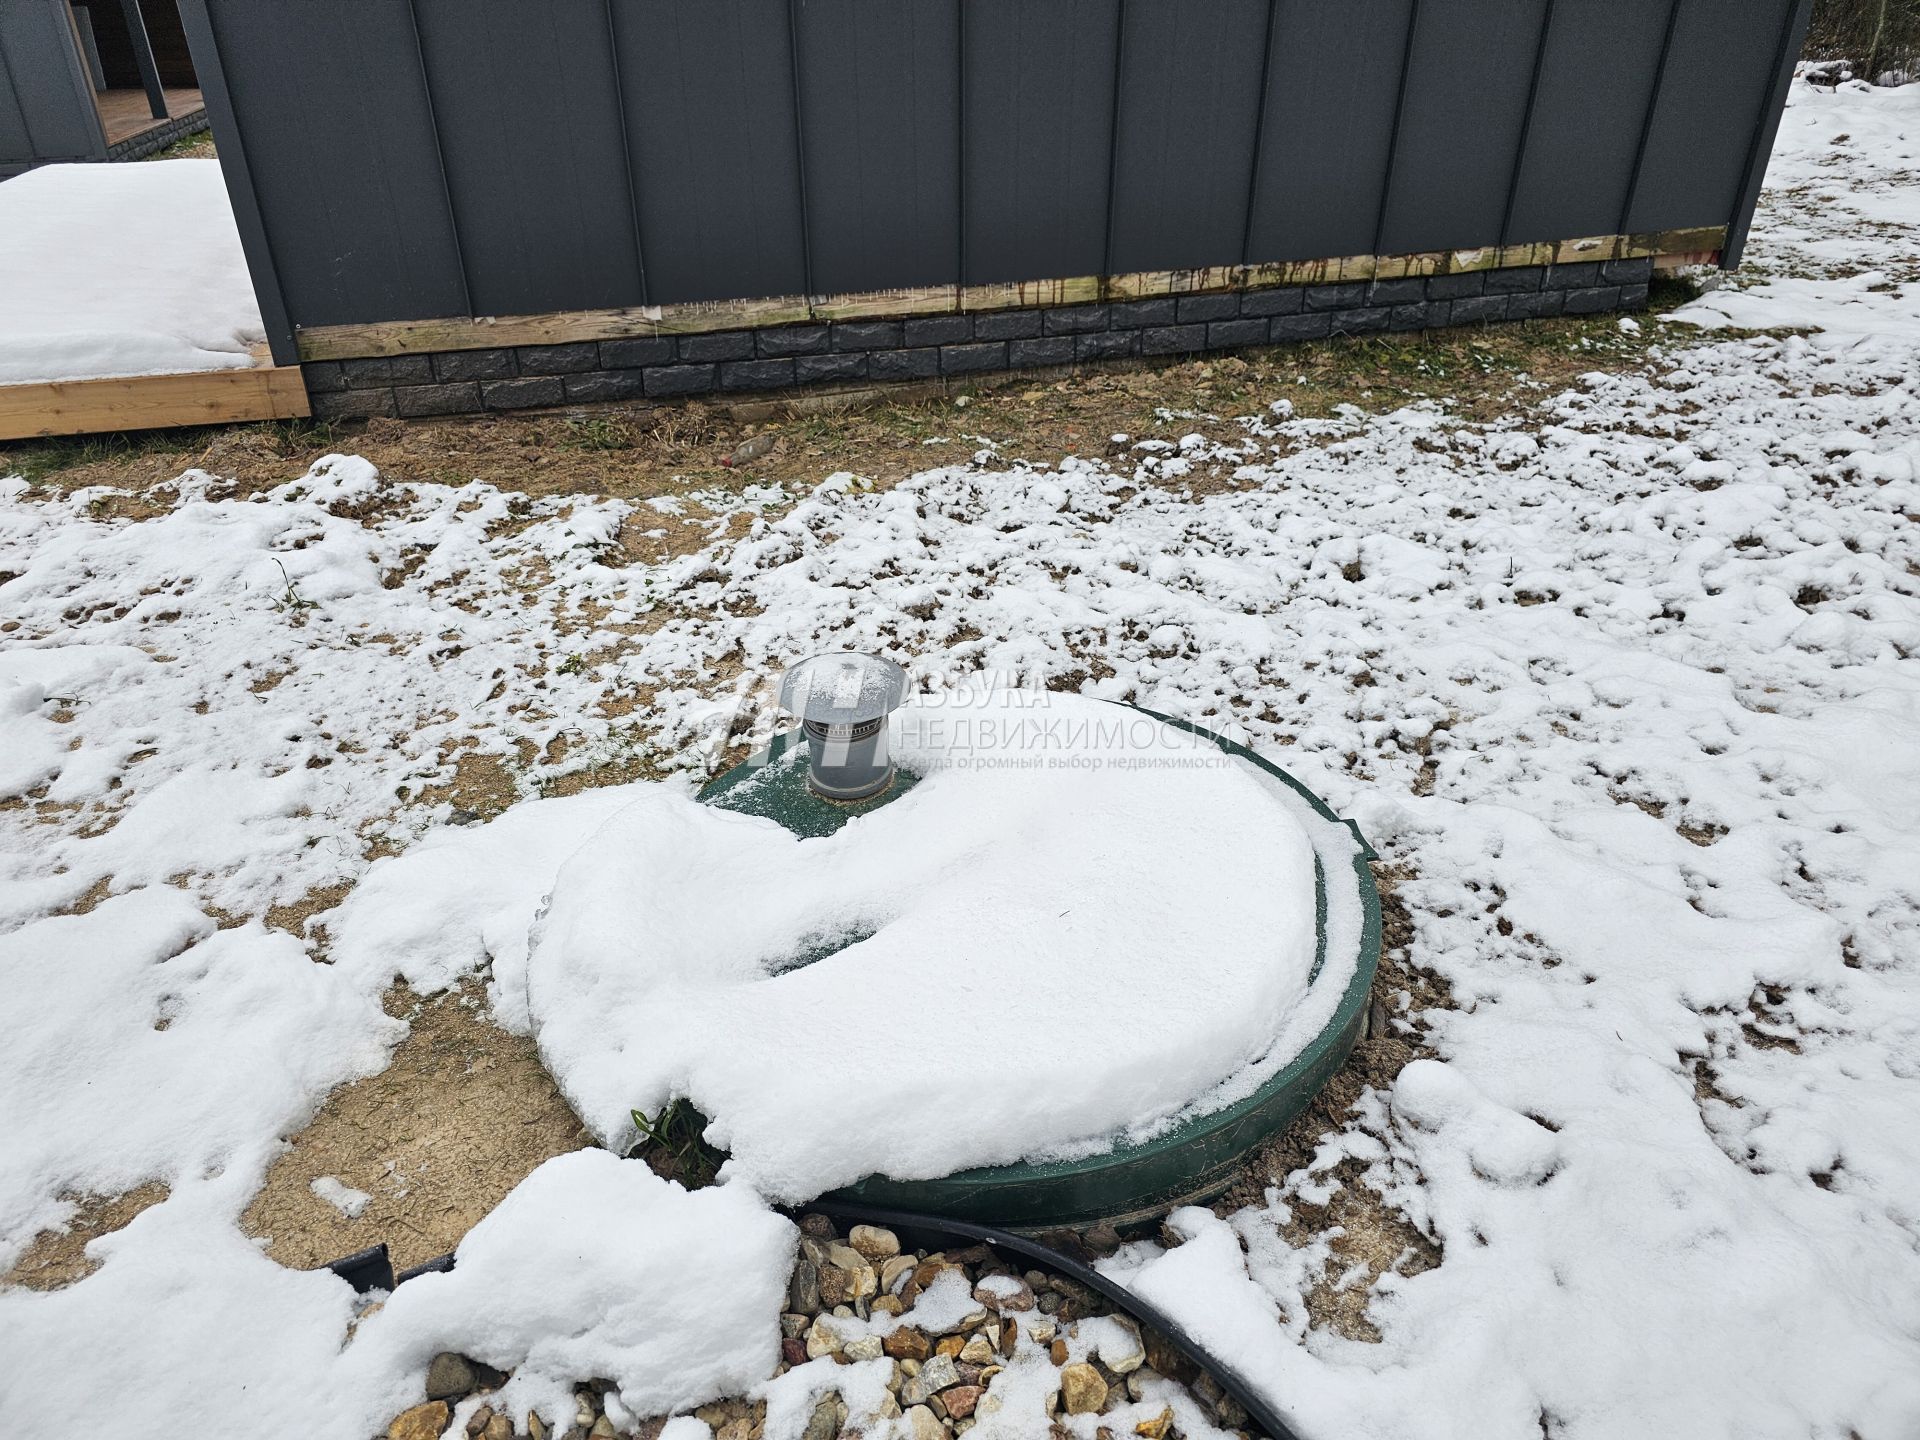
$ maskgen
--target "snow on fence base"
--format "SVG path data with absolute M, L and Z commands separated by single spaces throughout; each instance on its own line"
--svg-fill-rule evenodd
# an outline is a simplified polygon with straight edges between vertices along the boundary
M 1134 707 L 1126 708 L 1198 739 L 1271 778 L 1322 824 L 1314 830 L 1317 945 L 1310 979 L 1326 978 L 1340 989 L 1301 1009 L 1329 1013 L 1315 1034 L 1230 1105 L 1183 1119 L 1163 1133 L 1081 1157 L 968 1169 L 941 1178 L 903 1181 L 873 1175 L 828 1197 L 836 1204 L 882 1208 L 1036 1233 L 1105 1219 L 1124 1224 L 1209 1198 L 1229 1184 L 1242 1158 L 1301 1115 L 1345 1060 L 1364 1029 L 1368 999 L 1381 947 L 1380 908 L 1364 837 L 1291 776 L 1246 748 L 1193 724 Z M 709 804 L 775 820 L 798 836 L 830 835 L 852 816 L 877 809 L 889 796 L 850 807 L 821 800 L 806 786 L 797 731 L 776 737 L 765 758 L 738 766 L 710 782 L 699 797 Z

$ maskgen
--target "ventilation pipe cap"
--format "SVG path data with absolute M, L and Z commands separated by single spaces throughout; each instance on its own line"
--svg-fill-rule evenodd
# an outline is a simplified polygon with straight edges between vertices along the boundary
M 789 668 L 781 678 L 780 706 L 800 718 L 809 749 L 808 788 L 828 800 L 846 802 L 867 799 L 884 790 L 893 778 L 894 766 L 889 754 L 887 716 L 904 701 L 910 684 L 904 668 L 880 656 L 846 652 L 813 656 Z

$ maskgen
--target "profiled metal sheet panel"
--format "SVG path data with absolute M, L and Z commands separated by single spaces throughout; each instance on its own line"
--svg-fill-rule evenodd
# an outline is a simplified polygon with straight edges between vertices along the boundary
M 1109 267 L 1116 273 L 1237 264 L 1242 258 L 1267 31 L 1268 0 L 1128 0 L 1124 12 L 1120 119 Z
M 1734 218 L 1754 134 L 1769 98 L 1782 31 L 1791 9 L 1791 0 L 1682 0 L 1627 229 L 1635 232 L 1727 224 Z
M 1419 7 L 1379 250 L 1387 255 L 1497 244 L 1505 214 L 1547 0 L 1430 0 Z
M 32 147 L 24 115 L 20 107 L 7 67 L 0 63 L 0 166 L 22 166 L 32 159 Z M 5 60 L 5 37 L 0 35 L 0 62 Z
M 414 0 L 424 62 L 472 305 L 479 314 L 526 314 L 638 304 L 642 299 L 618 89 L 612 60 L 607 13 L 600 0 Z
M 965 0 L 965 282 L 978 283 L 1085 276 L 1099 273 L 1103 260 L 1112 120 L 1115 49 L 1119 40 L 1119 0 Z
M 1671 0 L 1556 0 L 1510 223 L 1505 239 L 1512 244 L 1614 234 L 1624 213 L 1643 118 L 1651 99 Z
M 689 4 L 684 0 L 614 0 L 613 28 L 628 117 L 627 141 L 633 166 L 649 301 L 666 303 L 799 294 L 806 288 L 788 13 L 784 0 L 760 0 L 751 4 Z
M 103 157 L 106 152 L 89 81 L 83 75 L 64 0 L 0 0 L 0 138 L 0 165 Z
M 797 33 L 807 218 L 815 290 L 845 292 L 957 282 L 959 270 L 959 91 L 958 0 L 792 0 Z
M 1247 257 L 1250 263 L 1363 255 L 1373 250 L 1413 0 L 1353 0 L 1338 6 L 1319 0 L 1279 0 L 1265 106 L 1265 121 Z
M 465 288 L 406 0 L 367 0 L 345 7 L 332 0 L 277 0 L 272 6 L 229 0 L 208 6 L 236 118 L 244 134 L 247 159 L 291 318 L 302 327 L 466 314 Z

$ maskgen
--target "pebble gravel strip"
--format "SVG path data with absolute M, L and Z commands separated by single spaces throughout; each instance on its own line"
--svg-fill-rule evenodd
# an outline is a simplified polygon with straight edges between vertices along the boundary
M 815 1405 L 801 1440 L 850 1440 L 891 1430 L 915 1440 L 957 1440 L 1007 1403 L 993 1383 L 1018 1353 L 1043 1350 L 1058 1380 L 1018 1433 L 1067 1440 L 1071 1433 L 1061 1417 L 1096 1415 L 1113 1418 L 1093 1431 L 1097 1440 L 1186 1440 L 1174 1404 L 1163 1402 L 1174 1385 L 1208 1426 L 1256 1440 L 1243 1408 L 1153 1331 L 1143 1331 L 1095 1292 L 1067 1277 L 1017 1268 L 983 1245 L 945 1252 L 904 1250 L 893 1231 L 857 1224 L 843 1237 L 828 1218 L 814 1213 L 803 1218 L 799 1255 L 790 1278 L 777 1375 L 823 1360 L 843 1365 L 889 1358 L 893 1364 L 885 1398 L 876 1414 L 853 1416 L 839 1392 L 828 1388 Z M 446 1434 L 464 1400 L 480 1398 L 463 1425 L 468 1440 L 612 1440 L 616 1437 L 656 1440 L 668 1417 L 619 1424 L 608 1412 L 624 1413 L 604 1380 L 584 1379 L 575 1389 L 576 1409 L 568 1416 L 508 1415 L 486 1401 L 510 1376 L 450 1351 L 436 1356 L 426 1375 L 426 1402 L 402 1413 L 387 1426 L 386 1440 L 436 1440 Z M 947 1272 L 959 1270 L 978 1307 L 952 1324 L 935 1329 L 908 1323 L 877 1336 L 832 1323 L 912 1314 L 916 1300 Z M 767 1402 L 726 1398 L 693 1411 L 717 1440 L 763 1440 Z M 1097 1350 L 1078 1341 L 1080 1321 L 1107 1316 L 1131 1342 L 1115 1347 L 1110 1327 Z M 1111 1254 L 1121 1241 L 1109 1226 L 1085 1231 L 1080 1241 L 1092 1255 Z M 1019 1392 L 1030 1404 L 1036 1391 L 1030 1385 Z

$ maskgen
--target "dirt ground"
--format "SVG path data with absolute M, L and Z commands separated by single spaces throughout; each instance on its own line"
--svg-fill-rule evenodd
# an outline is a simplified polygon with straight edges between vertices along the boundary
M 527 1174 L 550 1157 L 593 1144 L 541 1065 L 531 1040 L 507 1034 L 488 1020 L 479 987 L 473 986 L 422 1000 L 399 988 L 388 997 L 387 1008 L 412 1026 L 385 1072 L 337 1089 L 269 1171 L 265 1185 L 241 1217 L 244 1231 L 267 1241 L 267 1254 L 292 1268 L 312 1268 L 384 1240 L 398 1270 L 446 1253 Z M 329 1176 L 371 1197 L 363 1213 L 350 1219 L 312 1191 L 311 1182 Z

